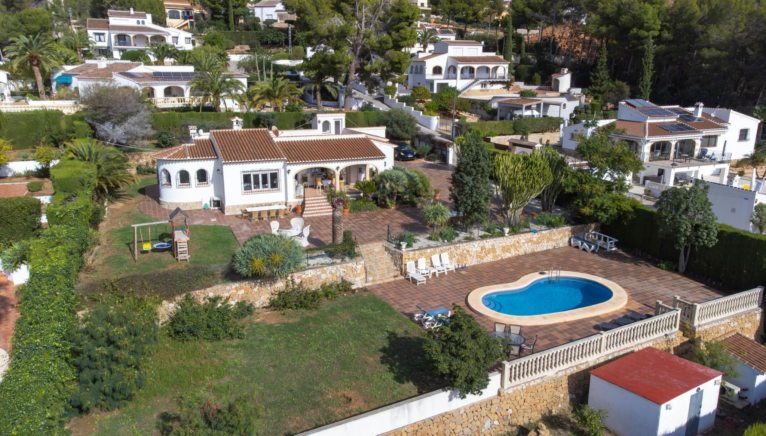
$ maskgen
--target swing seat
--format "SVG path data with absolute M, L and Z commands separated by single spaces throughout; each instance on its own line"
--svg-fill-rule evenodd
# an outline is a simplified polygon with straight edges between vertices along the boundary
M 142 246 L 142 251 L 145 252 L 149 251 L 151 248 L 151 243 L 143 243 Z

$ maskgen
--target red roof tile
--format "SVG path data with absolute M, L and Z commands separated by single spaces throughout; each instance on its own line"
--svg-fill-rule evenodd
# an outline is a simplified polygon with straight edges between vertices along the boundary
M 169 35 L 169 33 L 161 30 L 146 26 L 128 26 L 114 25 L 110 25 L 108 29 L 112 32 L 124 32 L 135 33 L 148 34 Z M 130 48 L 135 48 L 134 46 Z
M 80 78 L 111 78 L 113 73 L 129 71 L 143 65 L 141 62 L 112 62 L 107 64 L 104 68 L 98 68 L 98 64 L 94 63 L 86 63 L 64 72 L 65 75 L 76 75 Z
M 108 10 L 107 14 L 109 17 L 130 18 L 145 19 L 148 15 L 144 12 L 136 11 L 134 10 L 132 14 L 130 10 L 125 11 L 119 10 Z
M 500 56 L 496 56 L 492 55 L 493 56 L 449 56 L 458 63 L 476 63 L 499 64 L 506 64 L 510 63 Z
M 443 42 L 449 45 L 482 45 L 481 42 L 470 40 L 453 40 L 455 41 L 447 40 L 443 40 L 439 42 Z
M 107 19 L 88 18 L 86 22 L 86 28 L 90 30 L 107 30 L 109 27 Z
M 648 137 L 665 137 L 688 136 L 698 136 L 702 134 L 702 132 L 697 130 L 678 132 L 670 132 L 660 127 L 660 126 L 670 124 L 686 124 L 692 127 L 696 126 L 676 120 L 671 122 L 659 122 L 661 123 L 651 122 L 648 123 Z M 645 127 L 644 122 L 637 121 L 618 120 L 610 124 L 615 124 L 617 129 L 624 131 L 625 135 L 637 137 L 646 137 Z
M 664 404 L 684 393 L 693 389 L 722 375 L 721 372 L 659 350 L 649 347 L 623 357 L 615 361 L 590 371 L 591 374 L 660 405 Z
M 382 151 L 369 139 L 365 137 L 347 137 L 329 136 L 325 138 L 310 137 L 305 139 L 292 139 L 278 140 L 277 144 L 287 157 L 288 162 L 292 163 L 368 159 L 378 159 L 386 157 Z
M 762 373 L 766 373 L 766 347 L 749 338 L 737 332 L 732 332 L 716 340 L 731 354 L 739 360 L 754 368 Z
M 441 53 L 439 54 L 433 54 L 425 56 L 415 59 L 412 60 L 412 62 L 416 62 L 423 61 L 434 58 L 446 55 L 446 53 Z
M 243 129 L 241 130 L 214 130 L 210 132 L 211 137 L 215 146 L 218 151 L 223 162 L 239 162 L 262 161 L 285 160 L 285 156 L 276 144 L 267 129 Z
M 207 159 L 216 159 L 217 155 L 210 139 L 195 139 L 192 144 L 184 144 L 161 151 L 152 155 L 155 159 L 172 160 L 184 160 Z

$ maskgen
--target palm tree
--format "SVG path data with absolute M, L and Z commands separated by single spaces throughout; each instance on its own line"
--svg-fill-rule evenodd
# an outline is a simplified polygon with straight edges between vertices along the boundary
M 155 60 L 155 65 L 164 65 L 165 59 L 172 58 L 176 58 L 177 49 L 173 46 L 165 42 L 160 43 L 152 42 L 149 47 L 148 52 Z
M 314 93 L 318 110 L 323 110 L 321 95 L 321 91 L 323 90 L 330 94 L 332 97 L 337 98 L 340 88 L 338 84 L 334 82 L 328 81 L 326 76 L 320 71 L 313 71 L 306 75 L 309 77 L 309 83 L 308 87 L 312 89 Z
M 298 96 L 303 93 L 303 89 L 283 78 L 267 78 L 264 82 L 260 82 L 254 86 L 254 95 L 258 101 L 265 102 L 270 102 L 271 108 L 280 113 L 284 107 L 285 103 L 306 104 Z
M 234 96 L 244 91 L 244 85 L 230 74 L 220 69 L 215 70 L 195 75 L 189 83 L 189 89 L 191 95 L 199 94 L 203 97 L 200 103 L 200 112 L 202 111 L 202 107 L 206 101 L 210 100 L 218 112 L 220 110 L 221 99 L 226 106 L 225 97 L 236 99 Z
M 102 143 L 94 139 L 86 138 L 79 138 L 65 144 L 65 153 L 68 158 L 80 161 L 93 163 L 96 167 L 97 173 L 97 192 L 93 195 L 97 200 L 101 193 L 105 193 L 112 189 L 116 189 L 126 185 L 129 185 L 137 181 L 136 177 L 128 171 L 128 165 L 127 160 L 122 153 L 115 148 L 110 146 L 106 146 Z
M 207 53 L 199 53 L 191 58 L 191 64 L 195 67 L 195 71 L 202 72 L 211 72 L 211 71 L 223 69 L 224 67 L 220 61 L 217 57 L 211 54 Z
M 79 29 L 75 32 L 69 32 L 61 38 L 59 42 L 66 47 L 77 52 L 82 57 L 82 50 L 84 49 L 92 51 L 94 44 L 93 40 L 92 40 L 85 29 Z
M 7 57 L 11 60 L 11 68 L 18 69 L 26 67 L 31 67 L 34 74 L 39 95 L 41 99 L 46 99 L 44 85 L 40 69 L 48 71 L 55 69 L 59 65 L 56 47 L 51 38 L 42 34 L 38 34 L 31 37 L 23 35 L 10 39 L 11 45 L 7 47 L 6 52 Z
M 432 32 L 428 29 L 423 29 L 417 32 L 417 43 L 420 44 L 424 53 L 427 52 L 428 46 L 436 43 L 441 40 L 436 34 Z
M 766 123 L 766 106 L 755 106 L 753 113 L 753 115 L 761 121 L 758 126 L 755 140 L 756 144 L 760 141 L 762 137 L 763 127 L 764 123 Z

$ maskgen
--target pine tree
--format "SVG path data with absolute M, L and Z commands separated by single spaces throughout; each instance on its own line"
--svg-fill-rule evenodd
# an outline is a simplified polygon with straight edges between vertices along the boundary
M 598 61 L 596 67 L 590 76 L 591 84 L 589 88 L 589 93 L 593 95 L 602 95 L 606 90 L 610 81 L 609 71 L 607 63 L 608 61 L 608 52 L 605 40 L 601 45 Z
M 652 79 L 654 67 L 653 65 L 654 51 L 651 35 L 647 38 L 644 55 L 642 75 L 639 82 L 637 97 L 644 100 L 649 101 L 650 99 Z
M 485 147 L 481 135 L 471 132 L 457 140 L 459 161 L 453 173 L 450 191 L 450 198 L 453 202 L 453 211 L 462 213 L 465 224 L 469 225 L 487 219 L 489 216 L 492 191 L 489 178 L 492 165 L 490 153 Z
M 507 24 L 505 29 L 504 58 L 509 62 L 508 73 L 509 77 L 513 75 L 514 71 L 513 56 L 513 37 L 514 31 L 512 23 L 512 12 L 509 11 L 507 18 Z

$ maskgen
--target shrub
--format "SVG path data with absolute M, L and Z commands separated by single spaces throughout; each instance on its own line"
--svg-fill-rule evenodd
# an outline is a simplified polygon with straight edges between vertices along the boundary
M 433 148 L 433 146 L 429 144 L 424 144 L 424 145 L 413 147 L 413 148 L 415 152 L 419 157 L 424 158 L 430 155 Z
M 0 198 L 0 250 L 17 242 L 30 239 L 38 235 L 41 228 L 40 220 L 41 218 L 41 202 L 37 199 L 33 197 L 11 197 L 7 198 Z
M 98 406 L 106 411 L 121 407 L 132 398 L 133 394 L 145 384 L 146 380 L 145 364 L 156 348 L 159 338 L 159 331 L 156 307 L 143 299 L 131 297 L 102 303 L 89 311 L 82 320 L 82 324 L 74 338 L 74 364 L 78 372 L 78 386 L 70 401 L 74 408 L 84 412 L 88 411 Z
M 169 321 L 167 327 L 169 336 L 177 340 L 186 341 L 200 339 L 210 341 L 214 341 L 238 338 L 242 338 L 244 334 L 243 327 L 238 321 L 237 315 L 243 315 L 243 310 L 235 310 L 233 305 L 229 303 L 229 299 L 218 296 L 212 297 L 206 297 L 203 303 L 199 303 L 191 294 L 186 294 L 183 300 L 178 303 L 178 307 Z
M 415 105 L 417 100 L 414 95 L 398 95 L 397 100 L 401 103 L 403 103 L 409 106 L 413 106 Z
M 73 116 L 64 117 L 62 112 L 54 110 L 43 110 L 39 111 L 31 111 L 19 113 L 5 113 L 6 122 L 7 126 L 5 132 L 0 132 L 0 137 L 10 142 L 14 149 L 30 149 L 41 143 L 46 135 L 50 138 L 61 138 L 66 136 L 66 123 L 63 119 L 74 120 Z
M 365 102 L 360 108 L 359 110 L 363 112 L 367 112 L 374 111 L 374 105 L 370 102 Z
M 227 40 L 223 33 L 216 31 L 210 31 L 204 35 L 203 40 L 205 45 L 207 45 L 222 49 L 226 49 Z
M 163 148 L 167 148 L 172 147 L 179 144 L 179 142 L 177 138 L 166 130 L 164 130 L 158 133 L 156 138 L 158 147 Z
M 51 180 L 55 193 L 70 194 L 76 194 L 82 192 L 87 192 L 92 193 L 96 184 L 97 176 L 97 172 L 95 166 L 91 163 L 73 160 L 63 160 L 51 168 Z
M 446 224 L 450 217 L 450 211 L 444 204 L 438 201 L 435 201 L 422 208 L 422 214 L 427 224 L 434 226 L 434 231 L 438 231 L 438 228 Z
M 732 378 L 738 378 L 742 375 L 737 372 L 739 361 L 731 354 L 727 350 L 720 342 L 715 341 L 705 342 L 704 345 L 696 341 L 693 347 L 693 356 L 691 360 L 701 365 L 714 369 L 723 373 L 725 377 Z
M 258 404 L 258 398 L 252 393 L 237 397 L 230 401 L 220 400 L 211 395 L 205 396 L 191 396 L 179 399 L 179 413 L 172 415 L 164 413 L 159 424 L 160 433 L 164 436 L 211 435 L 259 435 L 261 414 L 261 408 Z
M 602 409 L 596 410 L 586 404 L 582 404 L 575 414 L 575 418 L 580 428 L 586 436 L 603 436 L 605 428 L 602 421 L 608 417 L 608 412 Z
M 303 112 L 303 106 L 297 104 L 291 103 L 285 106 L 285 111 L 288 112 L 298 113 Z
M 405 248 L 412 248 L 414 244 L 418 242 L 418 240 L 412 232 L 408 230 L 406 230 L 393 237 L 393 242 L 398 249 L 401 243 L 406 243 Z
M 418 132 L 417 122 L 413 116 L 407 112 L 401 109 L 393 109 L 388 111 L 383 112 L 380 118 L 380 121 L 382 125 L 386 126 L 386 136 L 393 139 L 404 140 L 411 140 Z
M 24 241 L 16 242 L 8 248 L 3 251 L 1 260 L 3 268 L 10 271 L 15 271 L 24 263 L 28 263 L 30 258 L 31 250 L 31 243 L 28 239 Z
M 518 81 L 525 82 L 531 79 L 536 70 L 536 66 L 532 65 L 518 65 L 515 69 L 515 80 Z
M 379 210 L 379 209 L 374 200 L 365 197 L 355 200 L 349 201 L 349 213 L 367 212 L 371 212 Z
M 431 98 L 431 94 L 427 87 L 421 86 L 417 86 L 413 88 L 412 92 L 412 96 L 416 98 L 417 100 L 422 101 L 428 100 Z
M 753 424 L 747 428 L 743 434 L 743 436 L 766 436 L 766 423 L 759 422 L 754 424 Z
M 443 240 L 448 243 L 449 243 L 455 240 L 457 236 L 457 233 L 453 227 L 449 226 L 445 226 L 440 229 L 439 230 L 439 234 L 442 240 Z
M 300 268 L 302 264 L 304 250 L 295 240 L 283 235 L 261 234 L 248 239 L 243 245 L 241 250 L 233 256 L 232 267 L 237 273 L 245 277 L 264 277 L 268 276 L 283 277 Z
M 173 269 L 141 274 L 126 275 L 82 284 L 78 285 L 78 293 L 85 302 L 99 301 L 106 295 L 114 293 L 132 294 L 138 296 L 155 296 L 160 299 L 169 300 L 186 293 L 210 287 L 218 282 L 219 274 L 212 268 L 200 266 L 189 266 L 183 269 Z
M 333 300 L 343 294 L 350 292 L 352 288 L 351 283 L 343 279 L 337 282 L 322 285 L 319 289 L 311 290 L 305 289 L 302 284 L 296 284 L 294 280 L 290 279 L 287 283 L 285 289 L 279 292 L 270 302 L 270 307 L 277 310 L 307 310 L 316 309 L 320 306 L 323 299 Z
M 384 86 L 383 90 L 384 90 L 385 95 L 389 95 L 388 96 L 393 98 L 396 95 L 397 91 L 397 87 L 395 86 Z
M 520 97 L 537 97 L 537 93 L 531 90 L 522 90 L 520 93 Z
M 129 50 L 121 55 L 120 58 L 122 60 L 134 62 L 142 62 L 147 65 L 151 65 L 152 63 L 151 59 L 145 52 L 137 50 Z
M 304 48 L 300 46 L 295 46 L 297 47 L 293 47 L 292 52 L 290 55 L 290 60 L 303 60 L 305 56 L 305 52 Z
M 73 121 L 72 125 L 73 125 L 73 138 L 93 138 L 94 132 L 92 128 L 84 121 Z
M 34 182 L 29 182 L 27 185 L 27 190 L 31 192 L 37 192 L 43 189 L 43 182 L 39 181 L 32 181 Z
M 156 167 L 151 165 L 147 165 L 139 164 L 136 168 L 136 174 L 141 175 L 145 175 L 156 174 L 157 172 Z
M 426 111 L 433 112 L 437 112 L 441 109 L 440 104 L 434 101 L 429 101 L 424 104 L 424 109 L 425 107 Z
M 526 118 L 513 121 L 514 125 L 514 130 L 517 132 L 522 132 L 525 128 L 528 133 L 536 133 L 553 132 L 558 130 L 564 119 L 557 117 L 542 117 L 540 118 Z
M 88 224 L 91 229 L 98 229 L 99 225 L 103 220 L 105 213 L 105 205 L 98 203 L 93 203 L 91 210 L 91 213 Z
M 540 85 L 541 83 L 541 77 L 539 73 L 534 73 L 531 80 L 532 85 Z
M 79 195 L 73 196 L 65 194 L 55 193 L 52 201 L 48 206 L 46 210 L 46 215 L 50 225 L 54 225 L 74 222 L 87 227 L 91 219 L 92 213 L 92 209 L 94 204 L 91 197 L 88 193 L 83 193 Z
M 469 123 L 471 128 L 476 130 L 483 136 L 511 135 L 514 134 L 514 121 L 487 121 L 483 122 Z

